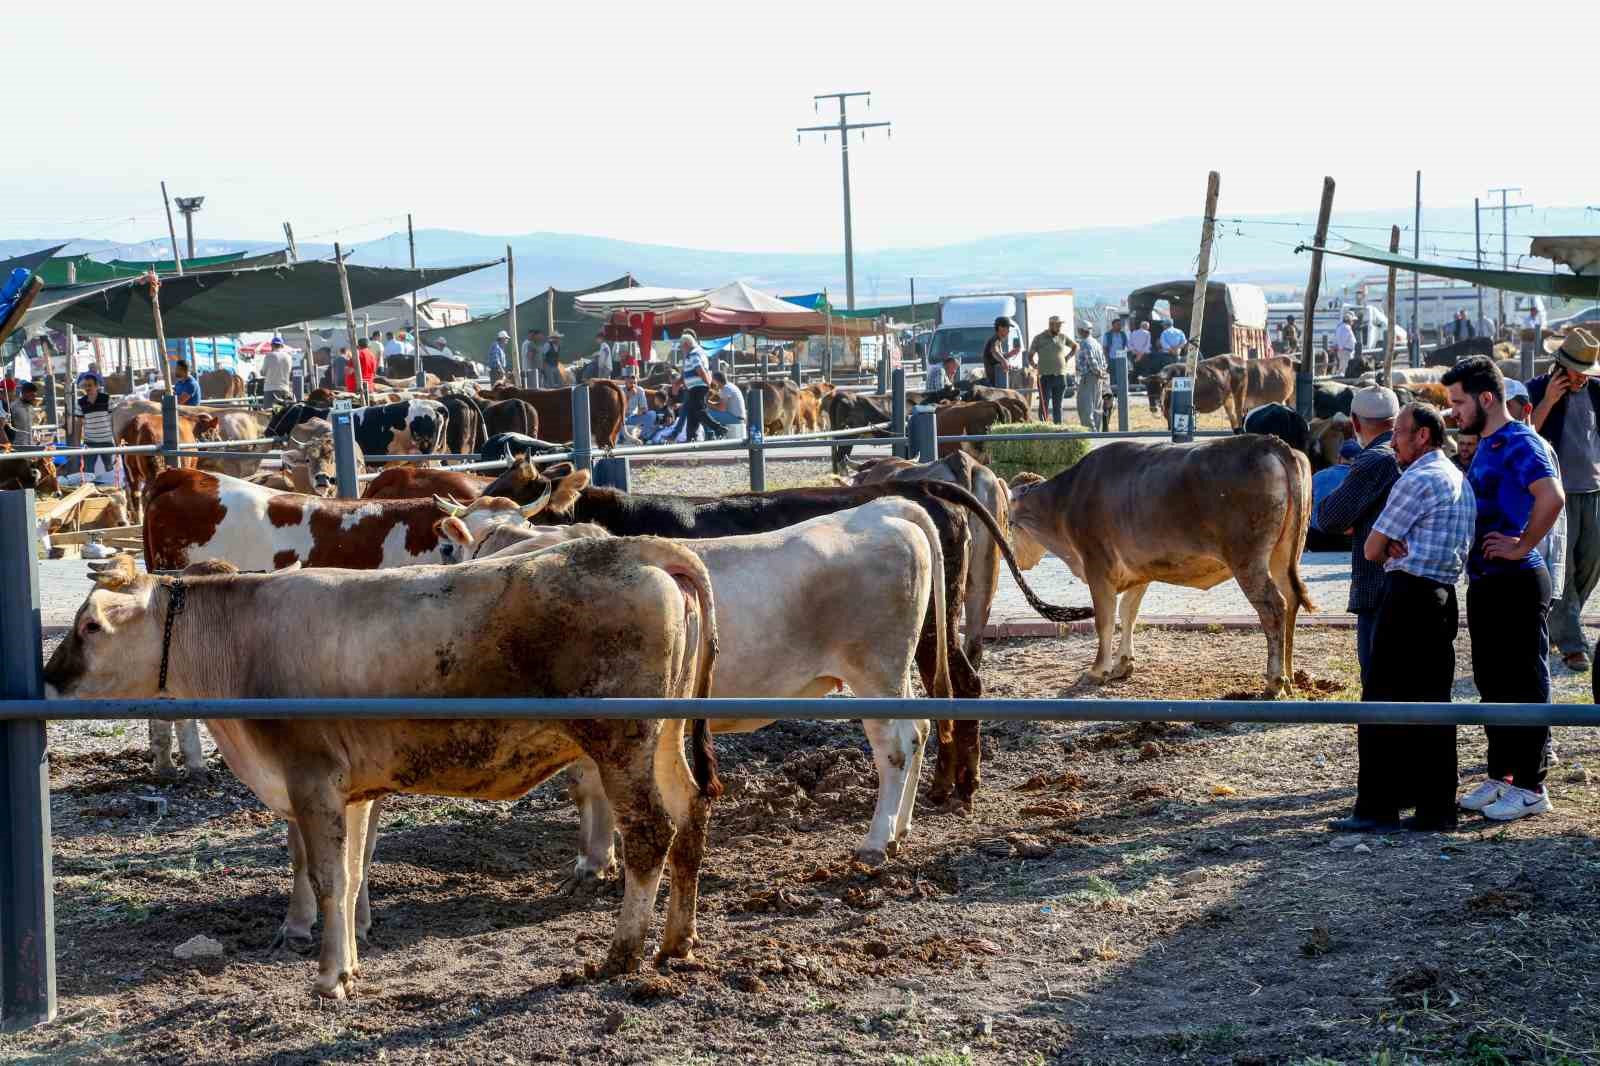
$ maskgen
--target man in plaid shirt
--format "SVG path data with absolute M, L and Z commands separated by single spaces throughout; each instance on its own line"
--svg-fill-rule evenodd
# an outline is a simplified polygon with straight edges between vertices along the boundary
M 1439 450 L 1446 437 L 1442 417 L 1430 404 L 1413 403 L 1400 410 L 1392 440 L 1403 471 L 1362 547 L 1366 560 L 1384 563 L 1384 590 L 1378 613 L 1370 667 L 1363 682 L 1364 702 L 1450 702 L 1455 674 L 1455 640 L 1459 623 L 1455 588 L 1473 541 L 1476 516 L 1475 495 L 1460 471 Z M 1447 830 L 1456 827 L 1457 759 L 1453 725 L 1359 725 L 1358 730 L 1359 774 L 1354 816 L 1332 823 L 1336 831 Z M 1415 806 L 1417 814 L 1400 823 L 1399 810 Z

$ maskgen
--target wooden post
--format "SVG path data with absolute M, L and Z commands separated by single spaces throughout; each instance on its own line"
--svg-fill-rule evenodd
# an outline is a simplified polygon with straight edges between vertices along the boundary
M 1215 223 L 1215 217 L 1219 194 L 1220 180 L 1218 172 L 1209 172 L 1197 275 L 1195 285 L 1189 337 L 1191 344 L 1185 355 L 1186 376 L 1194 378 L 1199 357 Z
M 177 275 L 184 274 L 183 263 L 177 244 L 170 200 L 168 196 L 164 180 L 160 182 L 169 230 L 169 236 Z M 166 353 L 163 347 L 162 356 L 164 361 Z
M 412 294 L 413 300 L 412 340 L 415 377 L 415 386 L 419 389 L 424 388 L 426 379 L 423 363 L 423 352 L 420 331 L 420 307 L 418 290 L 413 289 Z M 407 218 L 410 265 L 414 272 L 416 268 L 415 239 L 412 217 L 408 212 Z
M 1392 370 L 1395 353 L 1395 328 L 1397 269 L 1391 265 L 1388 269 L 1385 312 L 1388 322 L 1386 333 L 1383 371 L 1379 379 L 1379 384 L 1389 387 L 1392 380 Z M 1399 250 L 1400 230 L 1398 226 L 1392 226 L 1389 247 L 1390 254 L 1397 254 Z
M 162 370 L 167 395 L 173 396 L 173 380 L 171 362 L 167 356 L 164 326 L 159 297 L 160 283 L 156 273 L 153 269 L 146 275 L 146 283 L 149 289 L 158 351 L 158 357 Z
M 335 251 L 337 268 L 351 348 L 350 357 L 354 365 L 357 389 L 364 405 L 368 403 L 368 388 L 361 366 L 354 313 L 349 289 L 347 270 L 340 243 L 335 241 Z M 338 389 L 339 382 L 331 382 L 332 387 Z
M 76 333 L 73 325 L 67 324 L 65 333 L 66 339 L 66 348 L 64 365 L 66 376 L 65 401 L 66 425 L 70 433 L 76 410 L 75 391 L 77 378 Z M 67 265 L 68 284 L 77 284 L 76 259 L 69 259 Z M 52 380 L 54 376 L 53 360 L 46 357 L 46 373 Z M 51 422 L 61 424 L 52 410 Z
M 1334 178 L 1325 177 L 1315 234 L 1303 313 L 1305 326 L 1303 334 L 1301 358 L 1296 379 L 1296 410 L 1309 421 L 1314 412 L 1314 370 L 1312 360 L 1315 313 L 1318 304 L 1324 245 L 1326 241 L 1335 189 Z
M 508 299 L 507 331 L 510 339 L 511 351 L 507 353 L 513 384 L 518 387 L 527 387 L 523 377 L 524 371 L 521 361 L 521 347 L 518 336 L 517 310 L 514 259 L 512 247 L 509 243 L 506 248 Z M 532 354 L 537 358 L 537 353 Z
M 287 261 L 292 264 L 298 262 L 298 256 L 297 247 L 290 222 L 286 221 L 283 224 L 286 241 Z

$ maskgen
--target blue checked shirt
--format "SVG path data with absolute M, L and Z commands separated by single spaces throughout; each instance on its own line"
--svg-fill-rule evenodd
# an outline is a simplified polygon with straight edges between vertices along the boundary
M 1474 493 L 1461 472 L 1437 448 L 1424 454 L 1402 472 L 1372 530 L 1406 545 L 1407 553 L 1399 559 L 1388 559 L 1384 571 L 1400 571 L 1453 586 L 1459 578 L 1473 542 L 1477 508 Z

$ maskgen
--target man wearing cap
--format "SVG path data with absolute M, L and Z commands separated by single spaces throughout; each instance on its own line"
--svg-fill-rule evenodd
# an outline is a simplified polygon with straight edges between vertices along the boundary
M 1340 373 L 1355 353 L 1357 346 L 1355 333 L 1352 327 L 1354 317 L 1351 313 L 1345 312 L 1336 328 L 1331 345 L 1333 366 L 1328 369 L 1333 373 Z
M 1009 336 L 1012 322 L 1004 316 L 994 319 L 994 334 L 986 343 L 982 353 L 986 385 L 1002 388 L 1007 387 L 1007 361 L 1010 349 Z
M 262 357 L 263 397 L 272 404 L 286 404 L 292 401 L 293 397 L 291 385 L 292 363 L 281 336 L 275 336 L 271 339 L 269 351 Z
M 1378 518 L 1400 473 L 1392 441 L 1399 405 L 1393 390 L 1380 386 L 1372 386 L 1358 390 L 1352 399 L 1351 422 L 1362 451 L 1353 461 L 1346 479 L 1313 509 L 1316 527 L 1330 533 L 1349 532 L 1352 537 L 1352 572 L 1347 607 L 1357 620 L 1357 649 L 1363 685 L 1367 680 L 1384 580 L 1382 564 L 1365 558 L 1364 547 L 1374 521 Z
M 1600 379 L 1596 378 L 1600 336 L 1576 326 L 1553 352 L 1554 362 L 1550 372 L 1533 379 L 1527 386 L 1528 400 L 1532 403 L 1531 425 L 1554 450 L 1565 495 L 1565 529 L 1567 560 L 1565 587 L 1551 610 L 1549 625 L 1550 641 L 1559 647 L 1565 666 L 1579 672 L 1592 667 L 1581 626 L 1581 612 L 1600 579 Z
M 1065 392 L 1067 363 L 1081 347 L 1062 331 L 1062 319 L 1058 314 L 1049 317 L 1047 330 L 1034 337 L 1028 350 L 1028 362 L 1037 369 L 1039 375 L 1040 407 L 1042 418 L 1048 403 L 1050 420 L 1057 424 L 1062 422 L 1062 402 Z
M 1103 352 L 1098 342 L 1092 336 L 1087 325 L 1078 327 L 1077 376 L 1077 389 L 1076 400 L 1080 422 L 1088 432 L 1099 431 L 1100 400 L 1107 382 L 1107 367 Z
M 1472 640 L 1473 677 L 1481 700 L 1487 703 L 1546 703 L 1550 697 L 1548 617 L 1552 583 L 1536 548 L 1560 516 L 1564 497 L 1557 470 L 1535 431 L 1510 417 L 1506 407 L 1504 378 L 1493 360 L 1481 355 L 1463 359 L 1442 376 L 1460 429 L 1479 435 L 1480 443 L 1467 477 L 1477 501 L 1476 535 L 1468 561 L 1468 625 Z M 1549 728 L 1541 726 L 1485 726 L 1488 742 L 1488 778 L 1460 801 L 1460 806 L 1493 820 L 1508 821 L 1549 811 L 1552 807 L 1544 786 Z
M 496 335 L 488 354 L 487 363 L 491 383 L 497 382 L 505 377 L 507 368 L 507 358 L 505 346 L 510 340 L 510 334 L 505 330 L 501 330 Z

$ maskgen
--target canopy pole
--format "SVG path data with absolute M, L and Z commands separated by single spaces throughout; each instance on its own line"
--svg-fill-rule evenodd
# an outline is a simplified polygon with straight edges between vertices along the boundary
M 335 252 L 337 269 L 351 348 L 350 357 L 354 365 L 357 388 L 364 407 L 368 402 L 368 391 L 366 379 L 361 367 L 354 312 L 348 282 L 348 276 L 341 245 L 335 241 Z M 338 389 L 339 382 L 331 382 L 333 388 Z
M 1215 218 L 1219 195 L 1220 177 L 1218 172 L 1212 170 L 1209 174 L 1203 222 L 1202 237 L 1191 312 L 1190 347 L 1185 355 L 1185 376 L 1192 379 L 1195 375 L 1200 352 L 1201 335 L 1204 321 L 1205 306 L 1215 225 Z
M 1386 314 L 1388 322 L 1386 333 L 1384 368 L 1379 384 L 1389 388 L 1392 380 L 1392 370 L 1395 353 L 1395 332 L 1397 269 L 1391 264 L 1388 269 L 1386 297 Z M 1399 250 L 1400 230 L 1399 226 L 1392 226 L 1389 247 L 1391 254 L 1397 254 Z
M 507 279 L 508 295 L 507 330 L 511 347 L 508 360 L 512 370 L 513 384 L 517 387 L 526 388 L 525 371 L 521 359 L 521 345 L 518 338 L 518 332 L 514 256 L 512 247 L 509 243 L 506 248 Z M 532 353 L 536 358 L 538 353 Z
M 1314 412 L 1314 374 L 1312 365 L 1315 313 L 1317 306 L 1323 262 L 1323 251 L 1326 241 L 1335 189 L 1334 178 L 1325 177 L 1315 234 L 1303 312 L 1305 326 L 1303 334 L 1301 360 L 1296 377 L 1296 410 L 1309 421 Z
M 421 337 L 419 291 L 413 288 L 412 295 L 413 301 L 412 338 L 415 378 L 415 384 L 418 389 L 425 387 L 426 377 L 423 362 L 423 349 Z M 407 219 L 409 252 L 411 269 L 416 270 L 416 250 L 412 215 L 408 212 Z
M 175 396 L 171 363 L 167 356 L 164 324 L 159 299 L 160 281 L 155 271 L 151 270 L 146 277 L 146 283 L 149 289 L 155 331 L 158 348 L 158 357 L 163 373 L 166 395 Z

